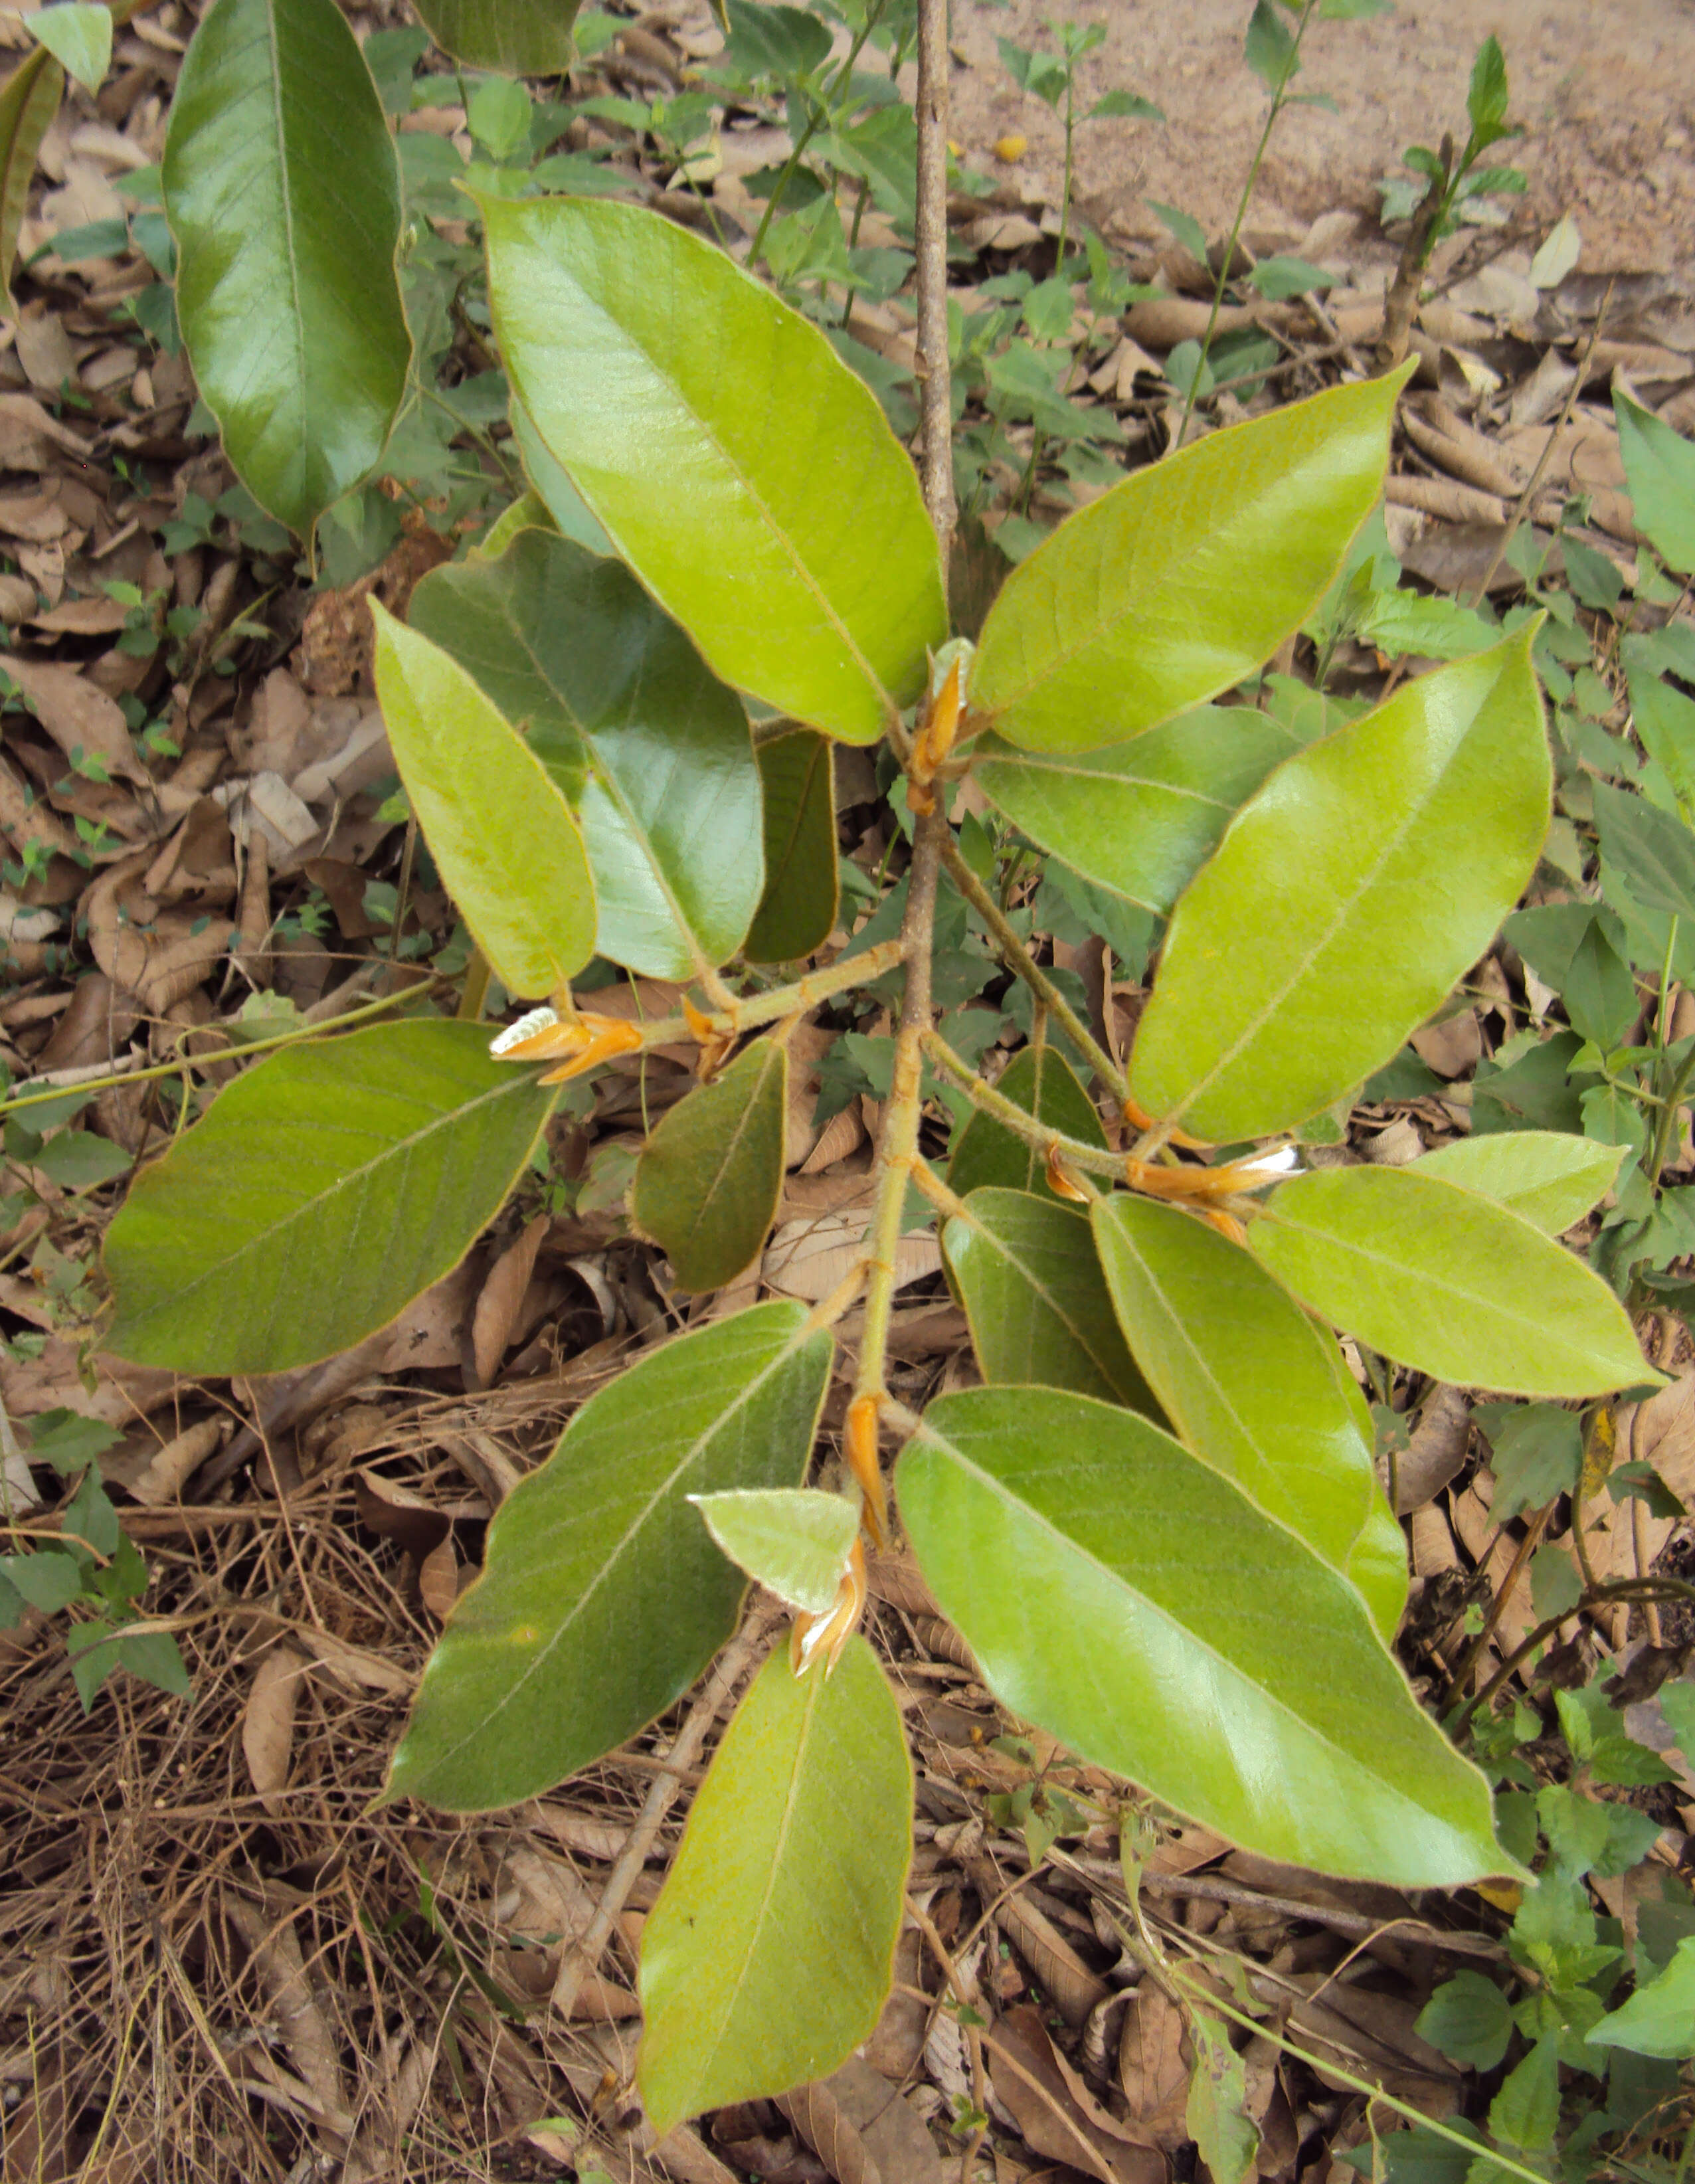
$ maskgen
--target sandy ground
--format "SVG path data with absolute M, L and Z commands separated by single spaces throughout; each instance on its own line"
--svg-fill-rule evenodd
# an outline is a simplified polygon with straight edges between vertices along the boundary
M 1514 159 L 1529 173 L 1528 221 L 1542 231 L 1567 209 L 1576 211 L 1584 238 L 1583 271 L 1685 273 L 1695 281 L 1695 0 L 1400 0 L 1395 14 L 1364 22 L 1314 22 L 1307 36 L 1300 89 L 1329 93 L 1340 111 L 1296 107 L 1281 116 L 1261 177 L 1250 230 L 1302 231 L 1319 214 L 1338 207 L 1375 212 L 1375 183 L 1410 142 L 1436 144 L 1445 126 L 1463 136 L 1466 81 L 1477 43 L 1493 30 L 1507 56 L 1513 114 L 1529 133 L 1494 156 Z M 979 159 L 1008 130 L 1029 138 L 1023 169 L 1057 191 L 1063 136 L 1055 116 L 1015 86 L 997 57 L 997 35 L 1028 46 L 1045 42 L 1048 18 L 1107 23 L 1107 42 L 1084 63 L 1086 104 L 1111 87 L 1139 91 L 1165 109 L 1166 126 L 1107 119 L 1079 129 L 1079 188 L 1094 217 L 1129 237 L 1160 232 L 1143 201 L 1151 197 L 1190 210 L 1214 237 L 1227 230 L 1265 110 L 1266 93 L 1241 58 L 1250 0 L 955 0 L 955 49 L 966 58 L 953 77 L 953 135 Z

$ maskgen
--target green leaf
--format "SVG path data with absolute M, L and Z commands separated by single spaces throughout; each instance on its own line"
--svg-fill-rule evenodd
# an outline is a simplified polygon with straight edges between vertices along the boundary
M 26 1602 L 42 1613 L 53 1613 L 67 1607 L 82 1591 L 82 1569 L 74 1554 L 44 1551 L 0 1556 L 0 1584 L 8 1584 Z
M 784 1170 L 789 1052 L 783 1040 L 768 1037 L 752 1044 L 712 1082 L 697 1085 L 666 1114 L 644 1149 L 636 1168 L 632 1207 L 635 1222 L 666 1251 L 682 1290 L 701 1293 L 728 1284 L 759 1256 L 775 1215 Z
M 1614 1184 L 1625 1150 L 1554 1131 L 1524 1131 L 1459 1139 L 1411 1162 L 1410 1171 L 1464 1186 L 1497 1202 L 1552 1237 L 1561 1235 L 1583 1217 Z
M 443 52 L 464 66 L 497 70 L 516 76 L 562 75 L 576 55 L 572 31 L 581 0 L 424 0 L 415 11 Z
M 67 1190 L 79 1190 L 98 1186 L 127 1173 L 132 1165 L 131 1156 L 112 1141 L 89 1131 L 64 1131 L 54 1136 L 34 1157 L 31 1164 L 53 1182 Z
M 531 748 L 578 811 L 598 901 L 597 952 L 648 976 L 686 979 L 733 955 L 746 932 L 761 888 L 760 780 L 741 705 L 708 672 L 684 633 L 655 605 L 624 567 L 566 538 L 533 530 L 519 533 L 499 558 L 443 567 L 415 589 L 410 621 L 460 662 L 507 718 L 523 726 Z
M 1385 1640 L 1391 1640 L 1405 1602 L 1408 1583 L 1404 1546 L 1391 1518 L 1393 1551 L 1385 1559 L 1381 1528 L 1367 1524 L 1381 1506 L 1369 1420 L 1334 1341 L 1250 1255 L 1189 1214 L 1146 1199 L 1118 1195 L 1097 1201 L 1091 1211 L 1097 1247 L 1115 1310 L 1133 1351 L 1177 1434 L 1194 1453 L 1244 1490 L 1360 1591 Z
M 99 1420 L 60 1407 L 39 1414 L 29 1423 L 29 1460 L 47 1462 L 65 1477 L 92 1463 L 98 1456 L 116 1445 L 120 1437 L 112 1427 Z
M 1436 671 L 1402 688 L 1381 706 L 1286 760 L 1243 808 L 1172 916 L 1156 989 L 1141 1020 L 1131 1061 L 1130 1090 L 1145 1111 L 1218 1142 L 1262 1136 L 1294 1125 L 1342 1095 L 1391 1057 L 1488 944 L 1533 872 L 1549 821 L 1550 766 L 1527 629 L 1490 652 Z
M 1164 111 L 1150 100 L 1123 90 L 1108 91 L 1095 103 L 1084 118 L 1126 118 L 1162 122 L 1167 119 Z
M 1468 113 L 1474 131 L 1488 138 L 1498 133 L 1506 116 L 1508 96 L 1504 57 L 1497 39 L 1491 32 L 1482 42 L 1475 57 L 1469 81 L 1467 102 Z
M 1246 2111 L 1246 2070 L 1243 2059 L 1232 2048 L 1225 2024 L 1204 2010 L 1195 2008 L 1186 2019 L 1196 2053 L 1185 2105 L 1185 2125 L 1215 2184 L 1243 2184 L 1255 2171 L 1260 2133 Z M 1260 0 L 1261 8 L 1268 8 L 1269 0 Z
M 650 211 L 607 199 L 488 200 L 483 206 L 495 330 L 514 388 L 538 432 L 646 587 L 687 629 L 720 677 L 804 723 L 854 743 L 873 743 L 924 687 L 927 651 L 947 635 L 939 554 L 913 471 L 873 395 L 816 330 L 712 244 Z
M 1352 536 L 1377 499 L 1386 460 L 1389 426 L 1405 372 L 1330 391 L 1205 438 L 1133 476 L 1068 519 L 1009 577 L 985 620 L 970 677 L 969 702 L 1005 738 L 1025 749 L 1088 749 L 1132 738 L 1244 679 L 1302 622 L 1328 590 Z
M 1615 388 L 1613 399 L 1623 461 L 1636 527 L 1645 534 L 1667 566 L 1685 577 L 1695 571 L 1695 447 L 1657 416 Z
M 1244 59 L 1269 92 L 1275 96 L 1299 70 L 1295 37 L 1278 13 L 1273 0 L 1257 0 L 1244 42 Z
M 834 1607 L 861 1520 L 857 1503 L 841 1494 L 805 1489 L 735 1490 L 691 1496 L 718 1547 L 746 1574 L 793 1608 L 820 1615 Z
M 1006 1098 L 1058 1132 L 1106 1150 L 1106 1139 L 1092 1103 L 1070 1067 L 1051 1045 L 1039 1050 L 1026 1047 L 1012 1058 L 995 1085 Z M 1045 1181 L 1045 1162 L 1040 1151 L 988 1115 L 974 1112 L 954 1143 L 948 1173 L 950 1189 L 963 1198 L 986 1184 L 1028 1192 L 1060 1202 Z
M 1204 230 L 1193 215 L 1181 209 L 1149 199 L 1147 204 L 1174 238 L 1202 269 L 1208 265 L 1208 250 Z
M 1031 1383 L 1072 1390 L 1157 1415 L 1157 1407 L 1119 1332 L 1090 1243 L 1087 1214 L 1052 1199 L 1012 1190 L 979 1188 L 966 1200 L 966 1214 L 946 1222 L 943 1248 L 964 1304 L 983 1377 L 990 1383 Z
M 1259 1259 L 1304 1302 L 1373 1348 L 1447 1383 L 1531 1396 L 1576 1398 L 1655 1382 L 1620 1303 L 1594 1273 L 1530 1222 L 1459 1184 L 1408 1169 L 1362 1167 L 1299 1175 L 1277 1188 L 1250 1230 L 1250 1244 Z
M 1695 815 L 1695 702 L 1643 665 L 1627 663 L 1633 728 L 1650 757 L 1659 761 L 1687 818 Z
M 1284 300 L 1298 295 L 1313 292 L 1337 285 L 1336 276 L 1295 256 L 1274 255 L 1265 258 L 1252 269 L 1248 278 L 1257 291 L 1269 300 Z
M 1689 827 L 1636 795 L 1595 780 L 1592 795 L 1603 865 L 1615 868 L 1642 908 L 1695 921 L 1695 834 Z
M 59 109 L 65 81 L 64 68 L 44 47 L 37 47 L 13 72 L 0 92 L 0 289 L 9 292 L 21 223 L 26 206 L 40 145 Z
M 91 93 L 98 91 L 110 65 L 114 22 L 112 11 L 105 5 L 83 4 L 83 0 L 60 0 L 60 3 L 39 8 L 27 17 L 26 27 L 42 46 L 53 54 L 69 75 Z
M 661 2135 L 686 2117 L 728 2103 L 774 2095 L 831 2074 L 872 2031 L 890 1986 L 910 1854 L 913 1778 L 898 1710 L 868 1642 L 854 1635 L 834 1673 L 793 1676 L 782 1646 L 767 1660 L 731 1722 L 696 1798 L 672 1867 L 642 1935 L 639 1981 L 644 2024 L 636 2078 L 649 2120 Z
M 265 511 L 308 538 L 322 512 L 376 463 L 405 388 L 411 348 L 395 269 L 402 213 L 399 169 L 382 103 L 352 31 L 333 0 L 215 0 L 189 44 L 173 98 L 161 173 L 166 209 L 178 251 L 177 311 L 201 395 L 221 426 L 225 453 Z
M 1490 2107 L 1489 2131 L 1497 2141 L 1525 2151 L 1540 2151 L 1552 2146 L 1559 2114 L 1558 2057 L 1557 2039 L 1550 2036 L 1540 2039 L 1506 2078 Z
M 981 738 L 973 772 L 986 795 L 1033 841 L 1095 883 L 1144 908 L 1164 915 L 1213 851 L 1234 812 L 1292 748 L 1291 738 L 1266 716 L 1251 709 L 1203 706 L 1125 744 L 1082 753 L 1024 752 L 990 734 Z
M 772 76 L 785 81 L 799 80 L 828 60 L 832 46 L 828 26 L 804 8 L 780 4 L 762 4 L 761 0 L 726 0 L 727 60 L 750 79 Z
M 373 598 L 376 684 L 396 764 L 443 882 L 496 976 L 516 997 L 532 999 L 559 992 L 594 954 L 596 927 L 595 894 L 582 835 L 565 797 L 540 759 L 455 659 L 421 632 L 399 622 Z
M 800 960 L 822 945 L 835 926 L 839 905 L 832 751 L 830 740 L 805 729 L 769 738 L 759 746 L 756 753 L 762 792 L 765 888 L 744 944 L 744 954 L 753 962 L 783 962 Z
M 483 1576 L 459 1601 L 428 1665 L 390 1774 L 389 1797 L 414 1796 L 450 1811 L 493 1810 L 544 1791 L 624 1741 L 685 1692 L 733 1631 L 746 1584 L 712 1542 L 688 1496 L 728 1488 L 798 1485 L 805 1474 L 834 1351 L 828 1334 L 806 1330 L 806 1307 L 787 1301 L 764 1304 L 689 1332 L 643 1356 L 577 1412 L 548 1460 L 504 1501 L 489 1529 Z
M 412 1298 L 450 1271 L 498 1210 L 527 1162 L 553 1104 L 531 1073 L 490 1058 L 485 1029 L 425 1018 L 288 1048 L 237 1078 L 167 1155 L 141 1171 L 107 1234 L 104 1259 L 118 1306 L 109 1347 L 132 1361 L 204 1375 L 270 1373 L 336 1356 L 395 1318 Z
M 1413 2026 L 1418 2036 L 1452 2060 L 1479 2071 L 1493 2070 L 1504 2058 L 1513 2030 L 1512 2009 L 1505 1996 L 1495 1982 L 1479 1973 L 1463 1970 L 1436 1989 Z
M 612 543 L 565 471 L 544 446 L 522 404 L 515 398 L 509 400 L 509 415 L 514 439 L 533 488 L 559 532 L 591 551 L 606 556 L 616 553 Z
M 981 1389 L 947 1396 L 930 1406 L 896 1470 L 900 1513 L 926 1579 L 1003 1702 L 1090 1762 L 1130 1777 L 1162 1801 L 1268 1857 L 1407 1886 L 1450 1885 L 1508 1868 L 1492 1836 L 1488 1786 L 1419 1708 L 1353 1587 L 1228 1480 L 1135 1413 L 1046 1389 Z
M 1671 1961 L 1655 1980 L 1636 1990 L 1620 2008 L 1611 2013 L 1586 2035 L 1587 2044 L 1624 2048 L 1637 2054 L 1675 2059 L 1695 2056 L 1695 1936 L 1682 1938 Z
M 1491 1443 L 1491 1469 L 1497 1480 L 1492 1522 L 1503 1524 L 1577 1488 L 1583 1460 L 1581 1423 L 1577 1414 L 1555 1404 L 1543 1402 L 1524 1406 L 1480 1404 L 1474 1414 Z

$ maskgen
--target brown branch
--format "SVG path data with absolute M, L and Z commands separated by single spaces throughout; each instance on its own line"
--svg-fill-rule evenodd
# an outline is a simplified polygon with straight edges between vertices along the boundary
M 917 323 L 917 345 L 923 425 L 922 476 L 925 503 L 937 535 L 944 572 L 947 571 L 956 517 L 951 450 L 953 425 L 947 318 L 947 178 L 950 61 L 947 40 L 947 0 L 919 0 L 916 237 Z

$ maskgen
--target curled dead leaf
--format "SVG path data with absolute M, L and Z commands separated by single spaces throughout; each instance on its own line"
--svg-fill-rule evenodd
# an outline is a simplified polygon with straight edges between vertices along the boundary
M 300 1680 L 309 1667 L 305 1655 L 283 1643 L 269 1651 L 256 1668 L 243 1713 L 241 1741 L 249 1777 L 268 1814 L 279 1818 L 287 1808 L 283 1793 L 288 1776 Z
M 472 1351 L 477 1385 L 485 1388 L 492 1384 L 510 1340 L 542 1243 L 551 1223 L 544 1213 L 535 1217 L 494 1262 L 478 1297 L 472 1319 Z

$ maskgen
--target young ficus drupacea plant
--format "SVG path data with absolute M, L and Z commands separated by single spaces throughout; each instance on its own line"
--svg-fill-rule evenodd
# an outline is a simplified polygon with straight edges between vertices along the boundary
M 1421 1710 L 1390 1649 L 1408 1588 L 1404 1543 L 1375 1471 L 1371 1418 L 1333 1330 L 1445 1379 L 1566 1400 L 1653 1382 L 1619 1302 L 1557 1237 L 1609 1186 L 1609 1150 L 1574 1140 L 1532 1217 L 1518 1185 L 1549 1165 L 1538 1133 L 1478 1141 L 1470 1167 L 1302 1170 L 1293 1137 L 1383 1067 L 1488 947 L 1533 871 L 1549 820 L 1549 761 L 1526 625 L 1310 743 L 1256 710 L 1245 687 L 1324 598 L 1380 493 L 1401 374 L 1348 383 L 1186 446 L 1075 512 L 1010 575 L 972 644 L 949 630 L 943 543 L 951 525 L 942 104 L 932 42 L 919 111 L 924 486 L 873 397 L 816 328 L 709 242 L 646 209 L 594 198 L 478 198 L 497 344 L 536 487 L 491 543 L 421 581 L 403 622 L 376 609 L 376 682 L 396 762 L 443 884 L 519 1017 L 502 1031 L 430 1013 L 282 1054 L 236 1081 L 135 1187 L 108 1240 L 120 1354 L 197 1373 L 280 1372 L 349 1348 L 460 1261 L 525 1175 L 564 1082 L 640 1070 L 653 1049 L 692 1042 L 698 1080 L 651 1128 L 636 1169 L 632 1214 L 684 1290 L 719 1290 L 760 1263 L 783 1189 L 792 1024 L 902 972 L 867 1234 L 846 1278 L 815 1305 L 776 1293 L 636 1354 L 493 1514 L 482 1573 L 449 1618 L 393 1759 L 389 1792 L 470 1813 L 533 1797 L 647 1729 L 733 1641 L 754 1578 L 793 1612 L 727 1729 L 642 1944 L 640 2087 L 655 2126 L 826 2074 L 869 2031 L 889 1988 L 912 1837 L 912 1772 L 897 1708 L 859 1624 L 878 1559 L 901 1540 L 1001 1700 L 1079 1755 L 1262 1854 L 1413 1888 L 1517 1871 L 1493 1835 L 1488 1784 Z M 1123 1062 L 1075 1011 L 964 850 L 952 814 L 967 778 L 1012 833 L 1163 928 L 1144 1012 Z M 833 750 L 888 745 L 912 822 L 900 937 L 839 952 Z M 914 1189 L 931 1209 L 984 1382 L 909 1408 L 887 1364 L 899 1251 Z M 1039 1034 L 992 1085 L 941 1034 L 934 978 L 939 905 L 956 907 L 1030 994 Z M 592 962 L 678 989 L 677 1013 L 633 1021 L 577 985 Z M 846 1382 L 839 1451 L 850 1495 L 808 1487 L 830 1384 Z M 941 1162 L 940 1088 L 967 1103 Z

